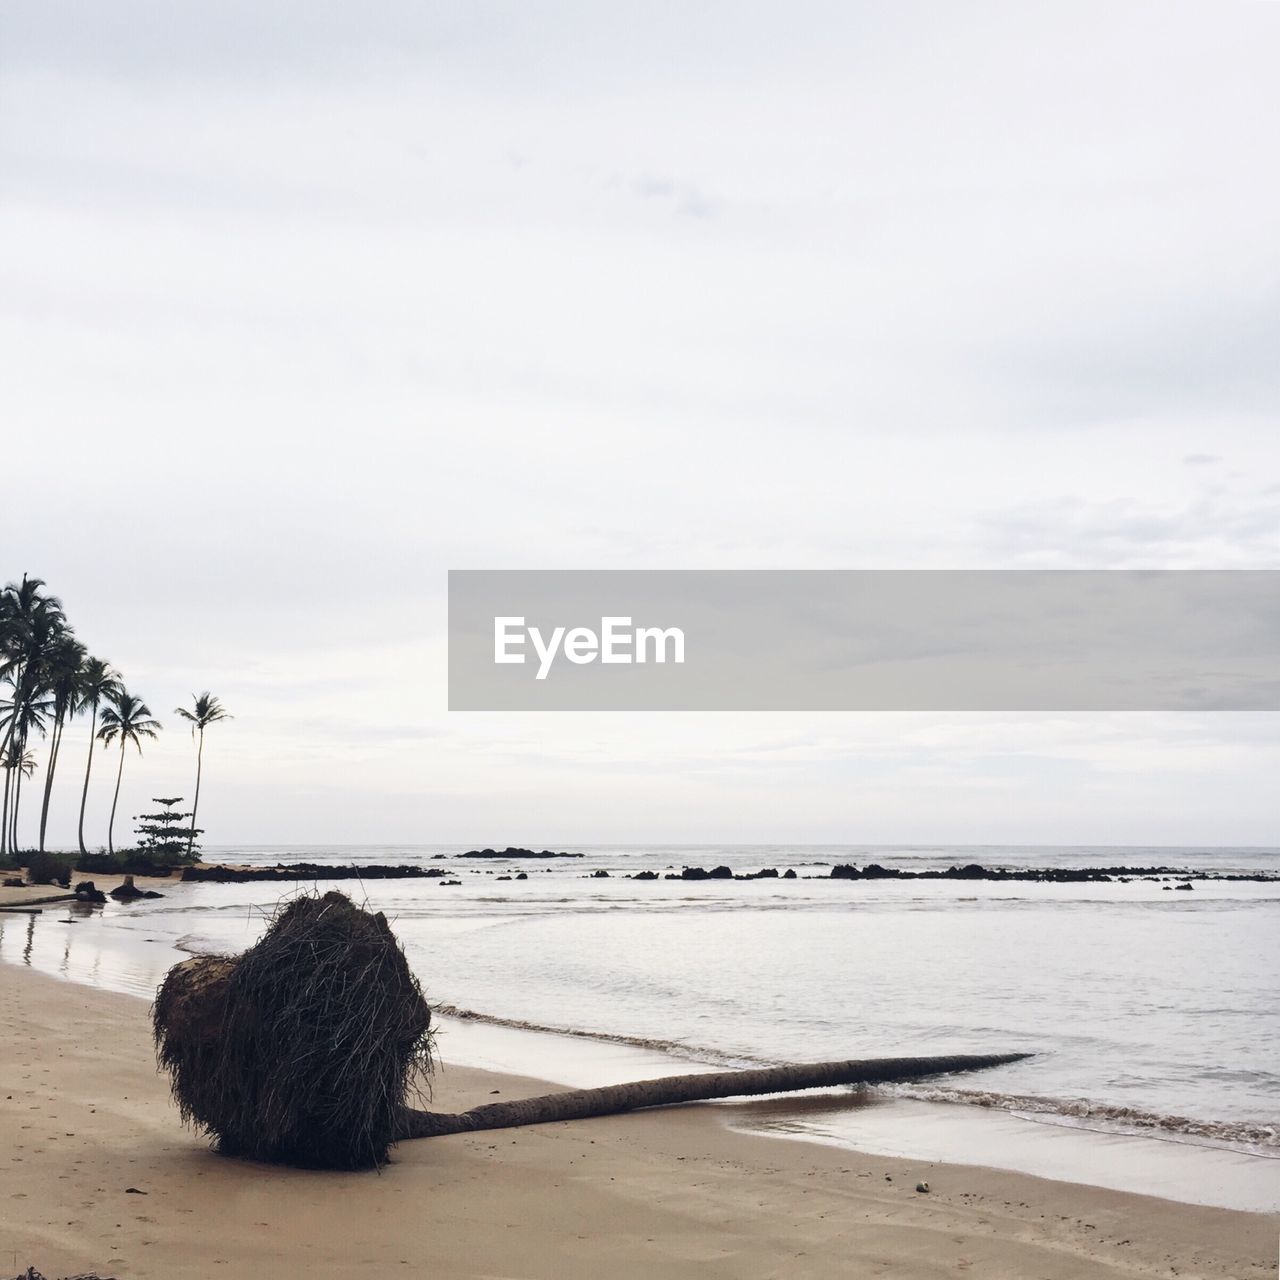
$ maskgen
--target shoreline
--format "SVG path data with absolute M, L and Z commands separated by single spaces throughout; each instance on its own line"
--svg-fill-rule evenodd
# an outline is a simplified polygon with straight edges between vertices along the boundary
M 1150 1195 L 1175 1203 L 1280 1215 L 1280 1159 L 1219 1145 L 1080 1125 L 935 1097 L 931 1086 L 907 1084 L 862 1092 L 822 1091 L 711 1103 L 726 1124 L 746 1134 L 829 1146 L 838 1151 L 991 1170 L 1121 1192 L 1141 1186 Z M 592 1087 L 669 1074 L 720 1070 L 724 1066 L 605 1036 L 506 1025 L 482 1018 L 457 1019 L 446 1015 L 436 1022 L 441 1045 L 472 1068 L 553 1081 L 555 1087 Z M 1258 1171 L 1277 1175 L 1263 1183 Z M 987 1159 L 975 1162 L 974 1151 L 982 1151 Z M 538 1070 L 521 1069 L 532 1060 Z
M 732 1128 L 715 1106 L 696 1105 L 589 1121 L 403 1143 L 382 1174 L 317 1174 L 224 1160 L 180 1124 L 153 1061 L 146 1002 L 5 964 L 0 1005 L 0 1154 L 15 1190 L 0 1201 L 0 1250 L 51 1274 L 98 1268 L 103 1275 L 159 1277 L 252 1274 L 346 1276 L 360 1268 L 425 1267 L 446 1276 L 734 1276 L 889 1274 L 909 1280 L 942 1274 L 1033 1275 L 1046 1278 L 1180 1274 L 1236 1280 L 1274 1274 L 1275 1219 L 1265 1215 L 1196 1206 L 981 1167 L 877 1156 L 810 1142 L 782 1142 Z M 451 1111 L 510 1092 L 546 1092 L 555 1084 L 446 1063 L 435 1080 L 433 1105 Z
M 722 1102 L 725 1121 L 756 1134 L 828 1145 L 838 1150 L 972 1166 L 977 1151 L 985 1167 L 1123 1192 L 1135 1189 L 1172 1201 L 1262 1213 L 1280 1211 L 1280 1159 L 1244 1148 L 1077 1122 L 1059 1115 L 1022 1114 L 1004 1093 L 987 1094 L 977 1076 L 967 1087 L 996 1100 L 995 1105 L 973 1105 L 947 1095 L 956 1092 L 944 1081 L 936 1088 L 880 1089 L 861 1096 L 843 1092 L 753 1102 Z M 717 1059 L 692 1057 L 667 1042 L 545 1027 L 445 1007 L 437 1011 L 444 1053 L 450 1059 L 507 1074 L 538 1077 L 564 1087 L 588 1087 L 693 1070 L 712 1070 Z M 5 960 L 93 989 L 119 991 L 149 999 L 165 969 L 188 953 L 181 941 L 146 937 L 146 928 L 116 928 L 119 919 L 145 922 L 148 906 L 102 911 L 55 901 L 41 918 L 0 917 L 0 935 L 11 932 L 13 945 L 0 947 L 0 973 Z M 163 887 L 183 900 L 197 888 L 175 882 Z M 37 888 L 0 895 L 47 892 Z

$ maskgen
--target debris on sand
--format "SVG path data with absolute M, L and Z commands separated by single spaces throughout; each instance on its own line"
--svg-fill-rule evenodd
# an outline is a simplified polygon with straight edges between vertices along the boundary
M 160 1062 L 171 1072 L 173 1095 L 185 1119 L 208 1132 L 221 1152 L 253 1159 L 301 1166 L 352 1169 L 379 1165 L 386 1160 L 411 1083 L 431 1067 L 430 1009 L 384 916 L 363 911 L 340 892 L 294 898 L 278 911 L 261 940 L 238 958 L 199 956 L 173 967 L 157 994 L 152 1020 Z

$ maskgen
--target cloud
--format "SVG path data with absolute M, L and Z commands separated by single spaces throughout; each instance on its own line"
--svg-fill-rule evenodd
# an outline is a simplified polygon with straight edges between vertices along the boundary
M 1266 494 L 1238 493 L 1227 495 L 1205 495 L 1169 505 L 1122 499 L 1098 502 L 1071 496 L 1013 507 L 984 520 L 990 543 L 1031 567 L 1190 568 L 1274 568 L 1280 565 L 1280 510 Z
M 663 178 L 644 176 L 632 182 L 632 188 L 638 197 L 647 201 L 658 201 L 668 205 L 680 214 L 697 218 L 705 218 L 715 213 L 715 203 L 709 199 L 694 185 Z
M 451 567 L 1274 567 L 1280 398 L 1273 347 L 1280 181 L 1258 126 L 1280 107 L 1273 58 L 1280 6 L 1211 11 L 1200 3 L 862 4 L 548 5 L 262 0 L 193 5 L 17 0 L 0 17 L 0 159 L 7 185 L 0 232 L 11 253 L 0 293 L 11 465 L 22 469 L 0 504 L 1 577 L 39 571 L 64 596 L 82 634 L 162 708 L 209 684 L 237 712 L 209 790 L 210 819 L 235 836 L 468 833 L 500 796 L 512 819 L 549 830 L 571 812 L 585 834 L 764 829 L 839 836 L 873 808 L 884 834 L 936 813 L 936 830 L 1066 832 L 1050 786 L 1028 787 L 1026 805 L 974 807 L 937 769 L 1004 788 L 1017 773 L 997 749 L 957 744 L 951 763 L 869 740 L 844 756 L 820 716 L 789 725 L 783 747 L 760 746 L 756 726 L 461 720 L 443 711 L 444 571 Z M 1156 768 L 1141 801 L 1151 837 L 1184 829 L 1183 778 Z M 1197 820 L 1237 832 L 1271 830 L 1220 772 Z M 166 791 L 185 776 L 188 743 L 175 737 L 147 758 Z M 1048 767 L 1081 814 L 1096 797 L 1074 766 Z M 1077 831 L 1128 822 L 1117 798 Z M 162 786 L 129 767 L 125 788 Z

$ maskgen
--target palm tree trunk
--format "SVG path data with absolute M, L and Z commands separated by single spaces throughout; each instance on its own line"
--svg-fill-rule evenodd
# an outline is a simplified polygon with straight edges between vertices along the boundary
M 893 1058 L 824 1062 L 718 1073 L 666 1077 L 594 1089 L 572 1090 L 523 1100 L 485 1105 L 460 1114 L 441 1114 L 405 1108 L 398 1138 L 402 1140 L 619 1114 L 642 1108 L 731 1097 L 756 1095 L 844 1085 L 895 1082 L 929 1076 L 988 1068 L 1024 1059 L 1029 1053 L 994 1055 L 959 1055 L 921 1058 Z
M 11 781 L 13 771 L 11 767 L 5 767 L 5 777 L 2 816 L 0 820 L 0 859 L 4 858 L 7 854 L 9 846 L 8 837 L 8 823 Z
M 40 852 L 44 853 L 52 784 L 58 758 L 65 717 L 60 711 L 56 718 L 51 735 L 49 757 L 43 791 L 38 846 Z
M 118 769 L 117 779 L 109 822 L 108 839 L 108 853 L 114 857 L 113 833 L 114 821 L 117 806 L 123 768 L 124 752 L 125 743 L 122 737 L 121 746 L 120 763 Z
M 23 770 L 19 766 L 15 780 L 14 797 L 11 818 L 11 844 L 12 850 L 16 854 L 19 848 L 18 839 L 18 821 L 23 775 Z M 19 747 L 20 753 L 25 754 L 23 747 Z
M 13 692 L 11 715 L 6 730 L 4 743 L 0 749 L 11 754 L 21 746 L 24 750 L 26 729 L 19 729 L 20 709 L 28 704 L 35 696 L 34 682 L 31 688 L 26 687 L 28 674 L 32 668 L 30 659 L 17 669 L 11 677 Z
M 18 823 L 22 785 L 24 774 L 22 763 L 26 755 L 26 736 L 25 732 L 15 733 L 12 740 L 11 752 L 16 752 L 16 757 L 19 762 L 15 776 L 12 809 L 10 816 L 11 827 L 10 834 L 10 848 L 13 855 L 19 852 L 18 832 L 19 828 Z
M 189 838 L 188 857 L 190 857 L 193 848 L 201 780 L 203 744 L 203 725 L 199 730 L 199 739 L 197 763 L 197 775 L 191 820 L 192 833 Z
M 12 682 L 13 696 L 11 711 L 12 715 L 6 727 L 3 743 L 0 743 L 0 753 L 7 753 L 16 736 L 16 729 L 19 705 L 21 698 L 21 684 L 24 673 L 22 666 L 18 666 L 10 677 Z
M 6 726 L 3 742 L 0 746 L 0 756 L 3 756 L 10 766 L 6 771 L 3 811 L 0 821 L 0 855 L 10 852 L 16 852 L 16 847 L 10 842 L 10 801 L 13 753 L 14 746 L 16 742 L 22 672 L 20 667 L 11 675 L 13 694 L 10 709 L 10 717 Z
M 78 823 L 78 838 L 79 852 L 82 857 L 88 855 L 84 840 L 83 831 L 84 820 L 96 734 L 96 719 L 98 704 L 96 698 L 92 704 L 91 727 L 89 738 L 89 746 Z

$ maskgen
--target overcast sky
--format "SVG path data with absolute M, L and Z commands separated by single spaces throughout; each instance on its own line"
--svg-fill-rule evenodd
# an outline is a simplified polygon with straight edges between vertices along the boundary
M 126 763 L 121 814 L 136 814 L 149 795 L 190 791 L 193 749 L 171 709 L 194 689 L 213 688 L 237 718 L 210 731 L 202 809 L 212 841 L 553 843 L 664 840 L 1276 844 L 1280 716 L 483 715 L 445 711 L 444 589 L 447 568 L 1280 567 L 1280 177 L 1273 154 L 1280 116 L 1280 4 L 1234 3 L 507 3 L 12 0 L 0 10 L 0 578 L 46 577 L 90 649 L 114 662 L 167 725 L 164 741 Z M 73 840 L 77 788 L 66 765 L 52 835 Z M 104 840 L 110 766 L 101 759 L 90 825 Z

